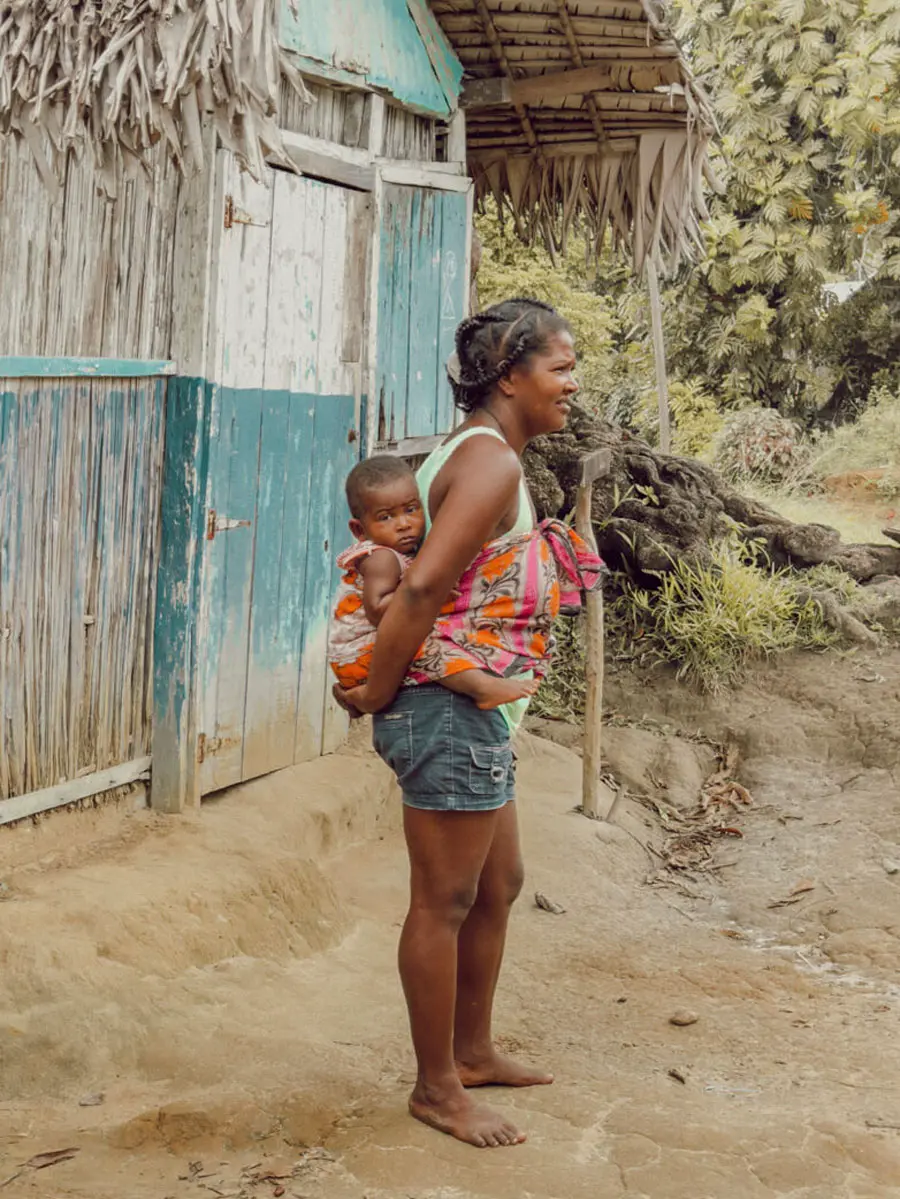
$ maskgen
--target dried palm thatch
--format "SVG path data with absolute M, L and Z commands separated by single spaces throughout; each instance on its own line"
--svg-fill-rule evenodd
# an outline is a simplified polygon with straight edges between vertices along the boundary
M 275 113 L 282 77 L 286 76 L 301 95 L 307 95 L 302 81 L 277 43 L 278 0 L 0 0 L 0 132 L 26 141 L 46 182 L 53 187 L 69 149 L 90 154 L 107 194 L 115 195 L 123 167 L 138 167 L 148 162 L 151 148 L 162 140 L 182 168 L 203 163 L 202 114 L 210 113 L 221 140 L 255 176 L 262 171 L 265 153 L 283 157 Z
M 467 80 L 461 102 L 467 113 L 468 158 L 479 197 L 493 196 L 514 215 L 520 235 L 527 240 L 542 237 L 551 250 L 562 248 L 573 221 L 584 219 L 599 243 L 608 232 L 614 243 L 630 245 L 639 270 L 648 252 L 661 253 L 676 261 L 699 245 L 698 222 L 705 214 L 701 183 L 707 168 L 707 149 L 714 125 L 709 105 L 693 78 L 665 19 L 665 7 L 656 0 L 478 0 L 431 0 L 431 7 L 464 66 Z

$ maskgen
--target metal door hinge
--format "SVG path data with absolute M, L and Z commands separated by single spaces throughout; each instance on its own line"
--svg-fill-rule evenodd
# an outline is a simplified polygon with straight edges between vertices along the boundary
M 197 742 L 197 748 L 196 759 L 198 764 L 202 764 L 205 760 L 206 754 L 206 742 L 207 738 L 205 733 L 201 733 L 198 737 Z
M 268 227 L 268 221 L 255 221 L 249 213 L 239 208 L 235 203 L 233 196 L 229 194 L 225 196 L 224 209 L 224 229 L 230 229 L 237 224 L 259 227 Z
M 210 509 L 207 514 L 206 531 L 206 540 L 213 540 L 218 533 L 244 527 L 250 527 L 251 523 L 250 519 L 232 519 L 218 515 L 215 509 Z

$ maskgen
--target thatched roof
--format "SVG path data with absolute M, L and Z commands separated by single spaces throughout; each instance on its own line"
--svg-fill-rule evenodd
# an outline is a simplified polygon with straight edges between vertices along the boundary
M 610 229 L 615 241 L 632 245 L 638 268 L 651 246 L 681 257 L 697 239 L 697 216 L 704 213 L 701 184 L 713 119 L 671 35 L 660 0 L 406 0 L 419 27 L 426 2 L 466 70 L 461 104 L 467 111 L 469 165 L 480 197 L 493 195 L 514 213 L 521 235 L 561 245 L 573 220 L 582 215 L 598 235 Z M 122 167 L 148 162 L 150 149 L 161 142 L 183 167 L 203 161 L 202 114 L 210 114 L 222 141 L 258 177 L 267 152 L 288 164 L 278 130 L 278 99 L 283 76 L 303 95 L 307 94 L 290 55 L 279 45 L 279 0 L 0 0 L 0 154 L 4 132 L 27 142 L 47 183 L 54 185 L 68 149 L 84 150 L 94 159 L 108 194 L 115 194 Z
M 697 236 L 697 218 L 705 214 L 701 185 L 713 123 L 708 104 L 695 83 L 665 20 L 665 6 L 654 0 L 428 0 L 431 8 L 466 70 L 461 104 L 467 111 L 468 160 L 480 196 L 493 195 L 515 215 L 521 235 L 561 244 L 573 219 L 581 214 L 599 235 L 610 229 L 614 240 L 632 245 L 638 268 L 652 245 L 676 258 L 690 252 Z
M 202 161 L 201 113 L 211 113 L 221 139 L 255 175 L 262 169 L 265 150 L 279 154 L 281 144 L 275 116 L 282 74 L 304 93 L 303 82 L 277 43 L 279 0 L 0 0 L 0 131 L 26 140 L 46 181 L 53 186 L 67 149 L 86 150 L 93 158 L 108 192 L 114 195 L 122 167 L 146 161 L 151 148 L 162 139 L 177 161 L 188 166 Z

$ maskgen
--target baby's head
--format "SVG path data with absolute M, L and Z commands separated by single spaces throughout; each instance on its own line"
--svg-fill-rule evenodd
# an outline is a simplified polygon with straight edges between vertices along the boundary
M 349 524 L 350 530 L 359 541 L 365 539 L 405 554 L 414 554 L 424 535 L 425 517 L 414 473 L 402 458 L 386 455 L 379 455 L 361 461 L 350 473 L 346 482 L 346 495 L 352 518 Z

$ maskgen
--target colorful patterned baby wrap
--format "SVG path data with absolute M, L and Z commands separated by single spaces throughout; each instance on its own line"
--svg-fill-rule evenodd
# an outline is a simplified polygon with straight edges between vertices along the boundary
M 583 594 L 601 585 L 603 562 L 573 530 L 559 520 L 547 520 L 527 533 L 511 533 L 487 543 L 462 577 L 410 667 L 404 683 L 408 685 L 436 682 L 469 669 L 483 669 L 504 678 L 532 671 L 539 677 L 545 674 L 554 645 L 553 622 L 559 613 L 574 614 L 581 608 Z M 362 541 L 338 557 L 338 565 L 346 571 L 338 593 L 329 656 L 342 687 L 354 686 L 367 680 L 375 633 L 362 606 L 362 579 L 356 567 L 377 546 Z M 400 555 L 402 576 L 411 561 Z
M 404 683 L 408 685 L 433 681 L 470 669 L 484 669 L 504 678 L 531 671 L 538 677 L 545 675 L 555 643 L 552 630 L 554 620 L 561 611 L 570 616 L 580 611 L 584 592 L 596 589 L 602 581 L 603 562 L 577 533 L 559 520 L 546 520 L 527 533 L 507 534 L 488 543 L 458 582 L 456 590 L 442 609 L 432 632 L 411 665 Z
M 329 641 L 329 662 L 341 686 L 347 689 L 364 684 L 368 677 L 376 630 L 367 616 L 363 602 L 363 578 L 359 565 L 376 550 L 384 550 L 398 558 L 401 580 L 408 568 L 411 558 L 367 540 L 356 542 L 337 557 L 338 568 L 344 572 L 338 587 Z

